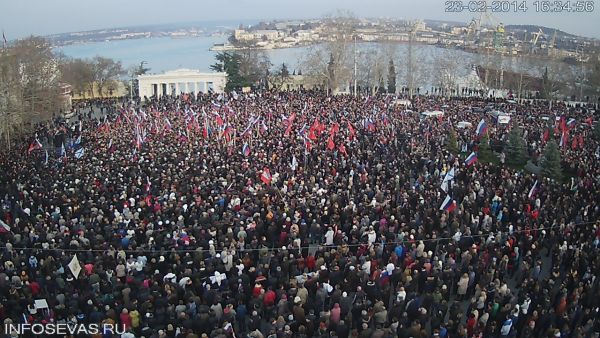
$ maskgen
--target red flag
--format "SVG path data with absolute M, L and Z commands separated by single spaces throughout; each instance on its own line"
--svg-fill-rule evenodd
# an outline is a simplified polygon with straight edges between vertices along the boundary
M 550 130 L 546 129 L 543 134 L 543 142 L 547 142 L 549 138 L 549 131 Z
M 270 185 L 272 178 L 271 174 L 269 169 L 265 167 L 261 175 L 261 181 L 266 184 L 269 185 Z
M 305 139 L 305 150 L 308 152 L 310 152 L 312 148 L 312 147 L 311 143 L 309 139 Z
M 348 155 L 345 147 L 344 144 L 340 144 L 338 147 L 339 151 L 346 156 Z
M 339 132 L 339 125 L 338 123 L 334 123 L 331 127 L 330 130 L 330 134 L 331 136 L 335 136 L 336 133 Z
M 293 126 L 294 121 L 296 117 L 296 113 L 294 113 L 284 122 L 287 126 L 285 131 L 284 136 L 288 136 L 290 133 Z
M 329 150 L 331 150 L 335 149 L 335 144 L 332 137 L 330 137 L 328 141 L 328 145 L 327 146 Z
M 564 132 L 565 131 L 567 130 L 567 123 L 566 118 L 563 114 L 560 118 L 560 130 Z
M 348 120 L 347 125 L 348 123 L 349 135 L 349 139 L 352 140 L 354 139 L 355 135 L 355 131 L 351 123 Z
M 574 151 L 577 147 L 578 143 L 578 139 L 577 137 L 573 137 L 572 144 L 572 148 Z
M 215 113 L 216 117 L 216 122 L 217 126 L 222 126 L 223 124 L 223 120 L 220 115 Z
M 534 219 L 538 219 L 539 215 L 539 211 L 537 209 L 535 210 L 531 213 L 532 218 Z
M 585 119 L 585 121 L 588 125 L 592 126 L 593 122 L 592 117 L 589 117 Z
M 209 135 L 208 127 L 209 126 L 205 124 L 202 132 L 203 138 L 207 139 Z
M 42 145 L 39 141 L 38 139 L 35 139 L 30 145 L 28 149 L 28 153 L 30 154 L 33 151 L 37 149 L 42 149 Z

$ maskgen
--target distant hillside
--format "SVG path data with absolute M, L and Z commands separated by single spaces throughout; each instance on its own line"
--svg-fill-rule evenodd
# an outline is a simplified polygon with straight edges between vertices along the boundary
M 554 34 L 554 31 L 556 31 L 558 37 L 565 37 L 570 38 L 577 37 L 577 35 L 572 34 L 556 29 L 548 27 L 535 25 L 506 25 L 505 28 L 508 32 L 513 30 L 518 31 L 527 31 L 528 34 L 535 33 L 542 29 L 543 32 L 547 34 Z

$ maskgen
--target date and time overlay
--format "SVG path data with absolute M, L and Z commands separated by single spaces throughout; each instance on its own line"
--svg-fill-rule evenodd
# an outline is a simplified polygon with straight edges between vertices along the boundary
M 444 2 L 445 12 L 464 13 L 481 13 L 485 12 L 492 13 L 524 13 L 528 12 L 547 13 L 590 13 L 595 11 L 595 1 L 591 0 L 537 0 L 533 1 L 529 0 L 495 0 L 491 1 L 475 0 L 448 0 Z

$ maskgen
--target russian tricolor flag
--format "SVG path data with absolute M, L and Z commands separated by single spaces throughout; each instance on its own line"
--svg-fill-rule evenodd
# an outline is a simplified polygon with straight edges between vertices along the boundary
M 576 120 L 574 118 L 570 118 L 567 122 L 567 124 L 568 128 L 572 128 L 575 127 L 576 123 Z
M 487 125 L 483 118 L 481 120 L 478 125 L 476 130 L 477 136 L 481 136 L 482 135 L 487 131 Z
M 537 194 L 538 188 L 538 182 L 537 179 L 533 186 L 530 190 L 528 194 L 528 198 L 531 199 Z
M 471 166 L 473 164 L 477 161 L 477 156 L 476 152 L 473 152 L 466 158 L 465 163 L 467 166 Z
M 365 118 L 363 121 L 364 130 L 365 129 L 371 131 L 375 129 L 375 126 L 371 118 Z
M 440 210 L 451 212 L 456 208 L 456 203 L 448 194 L 447 196 L 440 207 Z
M 559 145 L 561 148 L 567 146 L 568 140 L 568 133 L 565 131 L 563 131 L 560 141 Z
M 0 218 L 0 233 L 7 233 L 11 231 L 11 227 L 3 221 Z
M 247 143 L 244 143 L 242 150 L 243 155 L 247 157 L 250 155 L 250 148 Z

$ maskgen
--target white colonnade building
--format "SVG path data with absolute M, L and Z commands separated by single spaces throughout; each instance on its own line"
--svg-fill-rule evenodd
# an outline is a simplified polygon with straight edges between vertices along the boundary
M 149 97 L 156 95 L 158 97 L 169 95 L 178 95 L 182 93 L 196 93 L 201 92 L 206 93 L 210 91 L 217 93 L 224 92 L 227 79 L 227 74 L 223 72 L 203 73 L 197 70 L 187 69 L 176 69 L 178 70 L 169 71 L 162 74 L 155 74 L 139 75 L 137 78 L 139 82 L 139 96 L 143 98 L 144 96 Z

